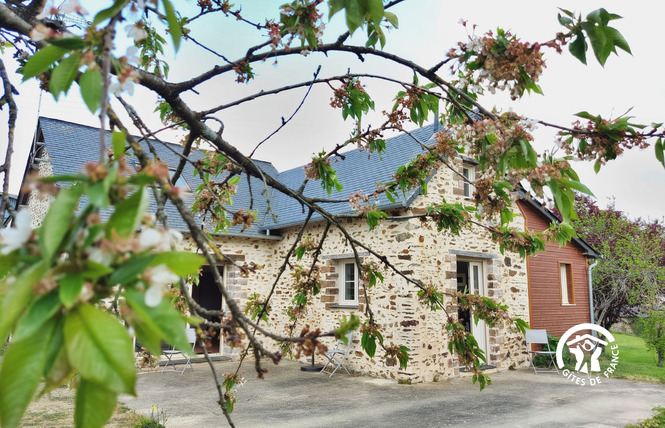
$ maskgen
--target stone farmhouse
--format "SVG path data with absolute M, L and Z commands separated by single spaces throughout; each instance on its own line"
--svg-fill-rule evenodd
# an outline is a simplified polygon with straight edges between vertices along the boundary
M 426 195 L 416 189 L 392 203 L 381 194 L 376 202 L 380 208 L 401 219 L 385 221 L 369 233 L 365 221 L 343 217 L 353 212 L 348 204 L 325 204 L 354 237 L 388 258 L 397 268 L 425 283 L 435 284 L 440 291 L 452 293 L 461 290 L 480 294 L 507 304 L 511 315 L 520 316 L 535 328 L 545 328 L 557 336 L 573 325 L 591 320 L 589 293 L 590 263 L 600 255 L 579 238 L 561 248 L 555 243 L 548 243 L 546 251 L 525 260 L 515 253 L 502 254 L 484 229 L 465 230 L 458 236 L 436 231 L 436 226 L 412 216 L 423 213 L 430 203 L 440 203 L 442 196 L 449 202 L 469 200 L 474 190 L 459 175 L 473 179 L 476 165 L 470 160 L 458 158 L 453 163 L 459 174 L 443 167 L 429 178 Z M 385 281 L 365 293 L 349 242 L 332 226 L 322 250 L 321 269 L 322 288 L 298 326 L 310 325 L 324 330 L 335 328 L 340 317 L 354 313 L 364 319 L 366 296 L 371 303 L 376 320 L 385 331 L 384 342 L 409 346 L 411 359 L 406 370 L 383 360 L 380 350 L 372 360 L 362 352 L 357 335 L 346 365 L 352 370 L 379 377 L 406 379 L 419 382 L 460 375 L 457 359 L 447 350 L 448 336 L 442 326 L 446 318 L 444 311 L 434 312 L 420 302 L 415 288 L 389 270 L 383 271 Z M 258 219 L 253 227 L 244 231 L 235 226 L 215 238 L 221 251 L 241 263 L 255 263 L 264 267 L 248 277 L 241 277 L 239 268 L 231 264 L 223 266 L 226 287 L 242 305 L 253 292 L 265 297 L 273 285 L 284 256 L 292 245 L 307 216 L 299 204 L 270 188 L 265 192 L 263 181 L 242 177 L 233 204 L 235 208 L 248 208 L 251 194 Z M 41 176 L 78 173 L 86 162 L 95 160 L 99 131 L 95 128 L 43 117 L 39 121 L 26 171 L 37 170 Z M 357 191 L 371 195 L 377 184 L 388 182 L 397 168 L 407 163 L 423 150 L 413 137 L 426 143 L 435 133 L 435 124 L 387 140 L 388 152 L 381 155 L 355 150 L 343 154 L 344 161 L 333 162 L 344 189 L 331 195 L 331 199 L 345 199 Z M 502 369 L 526 365 L 524 338 L 510 326 L 474 324 L 469 314 L 452 309 L 472 332 L 486 353 L 488 366 Z M 269 320 L 271 328 L 282 334 L 290 319 L 286 312 L 292 296 L 292 279 L 288 269 L 275 288 Z M 524 197 L 516 204 L 515 211 L 523 214 L 514 221 L 514 227 L 544 230 L 556 217 L 539 203 Z M 209 279 L 209 274 L 204 266 L 199 285 L 192 290 L 194 298 L 205 307 L 217 310 L 223 306 L 221 295 Z M 279 173 L 270 163 L 257 161 L 263 171 L 291 188 L 298 189 L 306 176 L 302 167 Z M 29 194 L 21 194 L 18 202 L 32 211 L 35 226 L 39 226 L 49 202 Z M 175 169 L 181 145 L 152 143 L 162 160 Z M 314 215 L 304 231 L 304 236 L 317 243 L 325 231 L 325 223 Z M 202 183 L 188 164 L 177 185 L 193 190 Z M 327 197 L 319 182 L 309 181 L 304 194 L 316 197 Z M 170 227 L 187 231 L 171 206 L 166 206 Z M 211 351 L 231 355 L 237 351 L 220 343 Z M 360 252 L 361 262 L 374 261 L 367 252 Z M 196 160 L 204 155 L 200 151 L 189 156 Z

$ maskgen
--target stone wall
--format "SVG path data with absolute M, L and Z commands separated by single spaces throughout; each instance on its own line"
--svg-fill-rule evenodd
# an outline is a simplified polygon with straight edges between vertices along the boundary
M 448 335 L 444 327 L 448 315 L 443 310 L 433 311 L 419 301 L 416 287 L 390 268 L 383 266 L 384 282 L 369 290 L 361 282 L 357 307 L 339 306 L 339 284 L 340 260 L 353 259 L 353 250 L 341 231 L 331 226 L 320 257 L 321 292 L 313 300 L 294 331 L 297 335 L 305 325 L 327 331 L 336 328 L 342 316 L 357 315 L 365 321 L 366 298 L 370 303 L 375 319 L 382 329 L 385 345 L 397 344 L 409 347 L 411 359 L 406 370 L 399 370 L 397 361 L 386 361 L 380 348 L 372 360 L 361 350 L 359 334 L 353 338 L 354 347 L 346 365 L 352 370 L 374 376 L 424 382 L 460 374 L 455 356 L 448 353 Z M 363 221 L 347 219 L 342 222 L 350 235 L 367 245 L 371 251 L 385 256 L 392 266 L 416 280 L 433 285 L 443 293 L 454 294 L 457 289 L 457 260 L 481 261 L 487 296 L 509 305 L 509 313 L 529 320 L 526 264 L 517 254 L 508 252 L 502 256 L 486 230 L 478 227 L 455 236 L 446 231 L 438 232 L 435 224 L 412 217 L 423 213 L 430 203 L 440 203 L 443 196 L 449 202 L 461 201 L 468 204 L 461 191 L 462 181 L 459 175 L 443 167 L 428 183 L 428 194 L 417 197 L 409 208 L 393 213 L 405 218 L 383 222 L 371 232 Z M 282 236 L 257 238 L 232 236 L 220 236 L 216 242 L 221 252 L 231 257 L 237 265 L 225 262 L 224 273 L 225 287 L 243 309 L 250 294 L 257 293 L 264 297 L 272 293 L 269 328 L 279 334 L 287 333 L 286 327 L 290 324 L 287 312 L 293 295 L 292 277 L 293 267 L 284 264 L 284 258 L 299 233 L 299 227 L 282 230 Z M 508 326 L 497 326 L 488 330 L 489 344 L 487 363 L 503 369 L 512 365 L 521 366 L 525 364 L 523 338 Z M 50 201 L 40 200 L 33 193 L 29 204 L 35 227 L 40 225 Z M 320 222 L 308 226 L 304 236 L 318 244 L 326 226 Z M 243 276 L 239 265 L 253 263 L 262 267 L 255 272 Z M 448 297 L 446 301 L 448 311 L 454 319 L 457 315 L 455 297 Z M 361 264 L 370 261 L 380 264 L 368 251 L 360 249 Z M 299 263 L 293 257 L 290 264 L 308 266 L 312 256 L 310 251 Z M 49 162 L 39 165 L 41 175 L 52 175 Z M 235 355 L 241 350 L 224 346 L 223 354 Z M 513 223 L 518 228 L 525 227 L 521 218 Z M 266 345 L 276 350 L 278 346 L 269 340 Z M 332 348 L 335 339 L 327 338 L 326 343 Z M 461 160 L 453 164 L 461 170 Z M 323 356 L 317 356 L 317 362 L 324 362 Z
M 39 192 L 37 189 L 32 189 L 28 202 L 28 207 L 31 217 L 31 228 L 34 229 L 40 227 L 50 205 L 55 200 L 53 196 Z M 53 170 L 50 161 L 43 161 L 36 164 L 37 166 L 37 172 L 40 177 L 53 176 Z M 43 159 L 49 159 L 48 153 L 46 147 L 42 146 L 39 150 L 37 157 Z
M 365 292 L 369 301 L 376 321 L 384 331 L 384 344 L 406 345 L 411 349 L 408 368 L 401 372 L 396 362 L 383 360 L 383 352 L 379 349 L 374 359 L 367 357 L 361 349 L 359 336 L 354 337 L 354 348 L 346 366 L 353 370 L 380 377 L 407 378 L 417 383 L 459 374 L 459 369 L 455 357 L 448 354 L 448 335 L 444 327 L 447 316 L 443 310 L 434 311 L 419 302 L 416 287 L 387 267 L 383 267 L 384 282 L 371 289 L 360 288 L 358 306 L 339 306 L 339 261 L 353 259 L 353 251 L 342 233 L 333 227 L 329 231 L 319 262 L 322 282 L 321 293 L 315 297 L 294 331 L 297 335 L 305 324 L 325 331 L 334 329 L 342 316 L 353 313 L 365 319 Z M 403 216 L 404 220 L 386 221 L 370 232 L 364 222 L 346 219 L 342 223 L 350 235 L 369 246 L 372 251 L 384 255 L 393 266 L 415 279 L 427 284 L 434 284 L 440 291 L 451 294 L 456 292 L 457 260 L 474 260 L 482 263 L 487 296 L 509 305 L 509 313 L 528 320 L 528 298 L 526 264 L 517 254 L 508 252 L 502 255 L 485 230 L 478 228 L 462 232 L 460 236 L 453 236 L 447 231 L 438 232 L 434 224 L 410 216 L 421 214 L 431 202 L 439 203 L 444 195 L 448 202 L 465 201 L 458 190 L 462 182 L 451 171 L 442 168 L 428 183 L 428 195 L 416 197 L 410 208 L 395 214 Z M 283 259 L 299 232 L 298 228 L 283 230 L 281 241 L 220 237 L 219 246 L 225 254 L 244 255 L 246 264 L 252 262 L 264 266 L 261 270 L 245 279 L 242 285 L 235 290 L 242 304 L 247 295 L 256 292 L 265 297 L 274 288 L 269 324 L 277 333 L 284 333 L 289 320 L 286 310 L 290 306 L 293 293 L 291 277 L 292 269 L 287 267 L 280 280 L 274 283 Z M 497 326 L 488 330 L 489 351 L 488 364 L 504 369 L 512 365 L 521 366 L 525 364 L 523 338 L 509 326 Z M 325 229 L 323 222 L 308 225 L 304 236 L 317 244 Z M 359 249 L 362 263 L 378 260 L 363 249 Z M 451 315 L 456 318 L 455 297 L 448 297 L 447 304 Z M 292 264 L 309 265 L 311 253 L 307 253 L 301 262 L 291 259 Z M 230 280 L 235 278 L 232 267 L 227 272 L 227 286 L 231 287 Z M 518 218 L 513 226 L 523 228 L 523 221 Z M 333 347 L 334 339 L 327 339 L 328 345 Z M 325 358 L 318 356 L 317 361 L 323 362 Z

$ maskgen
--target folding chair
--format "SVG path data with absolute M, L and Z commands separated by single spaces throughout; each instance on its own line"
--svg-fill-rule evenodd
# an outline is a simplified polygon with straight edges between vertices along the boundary
M 526 341 L 527 355 L 529 359 L 531 367 L 533 368 L 535 373 L 544 372 L 552 372 L 549 368 L 553 366 L 557 373 L 559 373 L 555 359 L 556 352 L 550 349 L 547 333 L 545 329 L 537 329 L 531 330 L 527 329 L 525 337 Z M 534 363 L 534 357 L 540 355 L 549 357 L 550 363 L 547 368 L 537 368 Z M 531 345 L 540 345 L 540 350 L 533 350 Z
M 194 348 L 196 344 L 197 337 L 196 336 L 196 330 L 192 328 L 187 328 L 185 331 L 187 338 L 188 342 L 192 344 L 191 353 L 186 353 L 173 347 L 169 350 L 163 350 L 162 353 L 166 358 L 167 360 L 160 373 L 162 373 L 166 370 L 169 365 L 173 366 L 173 370 L 168 371 L 179 371 L 176 367 L 176 361 L 174 361 L 174 358 L 179 355 L 185 360 L 184 366 L 181 372 L 179 373 L 183 374 L 187 367 L 194 369 L 190 362 L 191 356 L 194 352 Z
M 353 331 L 346 334 L 347 341 L 346 345 L 342 339 L 338 340 L 334 348 L 326 352 L 325 356 L 329 360 L 322 369 L 321 372 L 325 372 L 327 374 L 325 371 L 328 366 L 334 367 L 329 376 L 330 378 L 341 366 L 349 375 L 350 373 L 344 364 L 344 362 L 348 355 L 352 347 Z

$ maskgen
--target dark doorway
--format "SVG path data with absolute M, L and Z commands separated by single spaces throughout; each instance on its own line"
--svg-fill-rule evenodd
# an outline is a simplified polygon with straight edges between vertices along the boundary
M 205 309 L 219 311 L 222 307 L 222 296 L 214 281 L 211 266 L 203 266 L 199 279 L 199 285 L 192 285 L 192 299 Z M 201 327 L 206 336 L 205 342 L 208 353 L 220 353 L 220 329 L 207 323 L 203 323 Z M 216 316 L 203 316 L 208 321 L 218 323 L 222 320 Z M 221 276 L 223 274 L 223 267 L 217 266 Z M 198 345 L 196 352 L 204 352 Z

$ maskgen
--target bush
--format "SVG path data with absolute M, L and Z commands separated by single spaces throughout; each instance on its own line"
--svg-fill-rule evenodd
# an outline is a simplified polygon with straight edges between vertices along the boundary
M 551 364 L 551 360 L 549 356 L 541 355 L 536 355 L 534 358 L 534 365 L 537 367 L 549 367 Z M 554 337 L 548 333 L 548 341 L 549 347 L 551 351 L 556 351 L 559 342 L 559 338 Z M 564 363 L 567 366 L 573 362 L 572 356 L 566 347 L 562 355 Z M 546 348 L 543 344 L 543 350 L 546 350 Z
M 633 331 L 634 335 L 639 336 L 637 337 L 642 337 L 646 328 L 646 317 L 637 317 L 633 318 L 628 321 Z
M 652 310 L 644 320 L 644 329 L 641 336 L 645 342 L 648 349 L 656 354 L 658 367 L 663 367 L 663 363 L 665 359 L 665 311 L 660 311 Z

